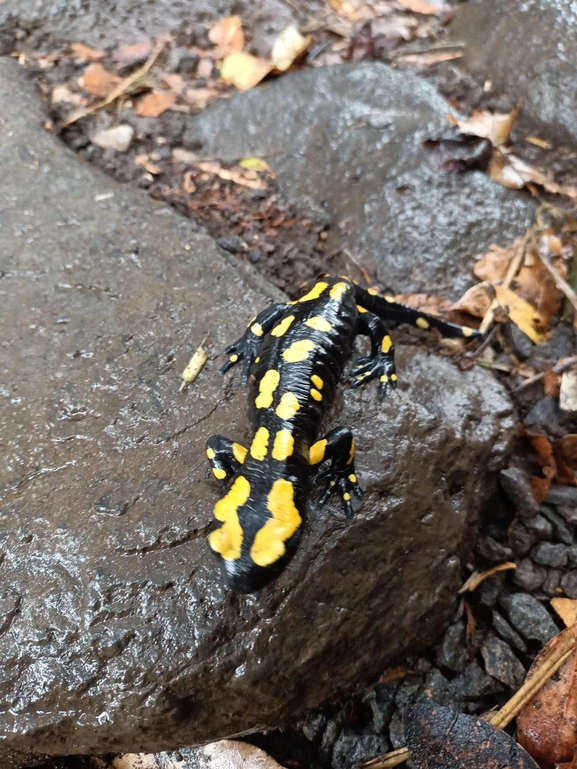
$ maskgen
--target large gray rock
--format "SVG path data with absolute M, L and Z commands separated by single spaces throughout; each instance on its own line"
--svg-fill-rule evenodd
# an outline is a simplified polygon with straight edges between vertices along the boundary
M 493 90 L 505 94 L 511 101 L 511 106 L 520 106 L 519 127 L 526 132 L 537 131 L 543 136 L 556 141 L 574 143 L 577 139 L 577 93 L 575 87 L 575 72 L 577 68 L 577 8 L 572 0 L 481 0 L 466 3 L 459 9 L 451 28 L 451 37 L 465 44 L 463 59 L 459 60 L 459 65 L 492 82 Z
M 358 444 L 358 472 L 368 495 L 353 522 L 332 505 L 321 511 L 312 508 L 301 548 L 283 576 L 256 596 L 237 596 L 224 589 L 205 540 L 219 488 L 209 474 L 204 453 L 205 438 L 219 431 L 247 441 L 246 395 L 235 379 L 217 376 L 217 353 L 275 292 L 214 247 L 210 239 L 172 211 L 85 165 L 40 127 L 43 119 L 32 89 L 14 60 L 0 60 L 0 322 L 3 331 L 0 364 L 1 503 L 0 636 L 0 750 L 2 763 L 26 750 L 56 754 L 165 750 L 280 723 L 342 688 L 356 686 L 402 655 L 425 645 L 438 633 L 451 610 L 478 513 L 503 462 L 514 427 L 505 390 L 481 369 L 464 374 L 446 360 L 407 350 L 399 355 L 400 391 L 381 404 L 372 387 L 337 398 L 334 419 L 354 427 Z M 196 383 L 184 394 L 178 393 L 179 372 L 204 336 L 211 357 Z
M 526 230 L 535 206 L 527 194 L 508 191 L 481 172 L 459 174 L 435 170 L 422 143 L 447 131 L 450 106 L 430 85 L 408 71 L 396 71 L 381 63 L 338 66 L 286 75 L 275 82 L 211 106 L 201 114 L 190 118 L 184 143 L 201 154 L 232 160 L 253 155 L 264 157 L 279 173 L 284 195 L 303 209 L 311 209 L 335 225 L 329 234 L 329 250 L 344 246 L 387 287 L 398 292 L 421 291 L 458 297 L 472 282 L 471 269 L 477 256 L 493 242 L 506 246 Z

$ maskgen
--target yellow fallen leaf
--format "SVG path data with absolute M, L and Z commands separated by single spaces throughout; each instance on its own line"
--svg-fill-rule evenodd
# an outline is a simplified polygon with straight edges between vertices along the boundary
M 223 61 L 221 67 L 221 76 L 224 81 L 233 85 L 240 90 L 247 90 L 255 86 L 264 79 L 273 68 L 272 64 L 250 54 L 242 52 L 235 52 L 227 56 Z
M 257 157 L 250 157 L 241 159 L 239 164 L 241 168 L 251 171 L 262 172 L 266 172 L 273 176 L 277 176 L 267 162 Z
M 485 111 L 474 111 L 468 119 L 464 120 L 457 120 L 457 125 L 462 133 L 488 139 L 495 146 L 501 146 L 507 142 L 517 115 L 516 110 L 509 113 L 492 113 Z
M 490 244 L 488 252 L 479 257 L 473 268 L 473 274 L 481 281 L 493 281 L 502 280 L 507 273 L 508 268 L 520 245 L 520 238 L 510 246 L 502 248 L 494 244 Z
M 208 359 L 208 355 L 203 347 L 204 339 L 203 342 L 197 349 L 181 375 L 183 381 L 180 387 L 181 392 L 190 384 L 195 381 Z
M 289 69 L 292 64 L 306 52 L 312 40 L 310 36 L 304 37 L 295 25 L 288 25 L 276 38 L 273 44 L 271 55 L 271 60 L 276 69 L 283 72 Z
M 157 117 L 171 107 L 172 107 L 176 100 L 176 96 L 173 92 L 163 91 L 152 91 L 144 96 L 140 99 L 136 108 L 137 114 L 142 117 Z
M 498 285 L 494 285 L 497 301 L 503 307 L 508 309 L 508 313 L 512 322 L 536 344 L 543 342 L 546 338 L 543 332 L 544 324 L 543 319 L 539 313 L 526 301 L 520 297 L 512 290 Z
M 577 622 L 577 600 L 560 597 L 555 597 L 551 599 L 551 605 L 567 627 L 571 626 Z
M 222 19 L 212 26 L 208 34 L 209 39 L 218 49 L 219 55 L 223 57 L 230 53 L 242 51 L 245 45 L 244 34 L 242 28 L 242 22 L 240 16 L 233 15 Z

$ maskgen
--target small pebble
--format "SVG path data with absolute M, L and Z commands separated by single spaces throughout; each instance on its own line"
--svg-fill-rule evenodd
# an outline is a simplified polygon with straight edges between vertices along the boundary
M 570 571 L 564 575 L 561 579 L 560 585 L 567 597 L 573 599 L 577 599 L 577 571 Z
M 116 152 L 126 152 L 129 148 L 134 135 L 134 128 L 126 124 L 122 124 L 117 126 L 99 131 L 91 137 L 91 142 L 96 145 L 104 149 L 114 150 Z
M 577 567 L 577 545 L 572 545 L 574 546 L 569 547 L 567 551 L 568 559 L 568 564 L 571 569 Z
M 535 591 L 542 585 L 546 578 L 547 574 L 546 569 L 534 563 L 531 559 L 525 558 L 518 565 L 513 577 L 515 583 L 522 589 L 530 593 Z
M 577 507 L 567 505 L 557 504 L 556 508 L 558 512 L 568 523 L 573 525 L 577 524 Z
M 560 594 L 558 590 L 560 582 L 562 576 L 562 572 L 553 568 L 548 571 L 547 577 L 545 581 L 542 586 L 543 592 L 550 597 L 553 597 Z
M 546 504 L 561 505 L 565 505 L 577 507 L 577 486 L 558 486 L 552 485 L 549 490 L 546 500 Z
M 559 420 L 563 416 L 560 410 L 556 399 L 551 396 L 543 396 L 545 397 L 538 401 L 528 413 L 522 423 L 527 427 L 541 428 L 550 427 L 557 424 Z
M 256 263 L 260 261 L 261 256 L 259 251 L 257 250 L 251 250 L 248 255 L 249 261 L 252 263 Z
M 540 542 L 533 550 L 531 556 L 536 563 L 544 566 L 548 566 L 556 568 L 560 568 L 567 565 L 567 549 L 565 545 L 561 544 L 555 544 L 548 542 Z
M 515 593 L 501 599 L 501 603 L 507 612 L 511 623 L 525 639 L 540 641 L 544 645 L 558 633 L 558 629 L 544 606 L 532 596 L 524 593 Z
M 508 531 L 508 541 L 514 553 L 518 556 L 522 556 L 526 555 L 537 541 L 537 537 L 534 532 L 530 532 L 521 522 L 517 517 L 512 523 Z
M 239 253 L 245 251 L 245 245 L 243 240 L 238 236 L 234 236 L 221 237 L 216 240 L 216 243 L 223 249 L 232 253 Z
M 539 515 L 532 519 L 525 521 L 525 525 L 528 530 L 535 534 L 536 538 L 540 540 L 548 540 L 552 538 L 553 534 L 553 526 L 551 522 L 546 519 L 543 515 Z
M 506 643 L 500 639 L 491 635 L 486 639 L 481 648 L 481 652 L 485 665 L 486 672 L 491 676 L 512 689 L 518 689 L 525 677 L 525 669 L 521 663 Z
M 455 677 L 451 682 L 450 688 L 453 695 L 462 700 L 472 700 L 474 701 L 487 696 L 497 694 L 503 691 L 503 687 L 501 683 L 484 672 L 476 661 L 472 661 L 468 665 L 464 672 Z
M 519 515 L 522 517 L 529 517 L 537 515 L 539 511 L 539 506 L 533 495 L 528 474 L 520 468 L 516 467 L 511 467 L 500 472 L 499 478 L 501 486 L 511 501 Z
M 477 548 L 477 552 L 491 563 L 501 563 L 511 559 L 513 555 L 512 549 L 502 544 L 490 536 L 484 536 L 478 541 Z
M 468 662 L 468 657 L 465 648 L 465 630 L 462 622 L 457 622 L 449 627 L 444 636 L 440 646 L 437 652 L 437 665 L 441 667 L 445 667 L 454 672 L 460 672 L 464 670 Z
M 574 544 L 574 539 L 573 534 L 569 526 L 562 517 L 552 508 L 546 505 L 541 505 L 541 514 L 553 525 L 553 538 L 558 541 L 568 545 Z
M 493 627 L 498 634 L 505 640 L 512 644 L 519 651 L 523 653 L 527 653 L 527 646 L 520 636 L 502 616 L 495 610 L 493 610 L 492 615 L 493 623 Z

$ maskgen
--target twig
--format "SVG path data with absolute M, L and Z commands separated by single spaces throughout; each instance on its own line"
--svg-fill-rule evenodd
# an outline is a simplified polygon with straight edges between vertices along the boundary
M 557 374 L 563 373 L 566 370 L 577 364 L 577 356 L 566 359 L 563 363 L 559 363 L 552 367 L 552 371 Z M 526 388 L 543 379 L 545 375 L 545 372 L 541 372 L 522 383 L 510 392 L 514 393 L 518 392 Z
M 87 108 L 78 111 L 74 113 L 62 123 L 63 127 L 69 126 L 80 119 L 101 109 L 107 106 L 113 102 L 118 98 L 129 92 L 135 85 L 140 80 L 147 75 L 150 70 L 167 43 L 164 41 L 156 47 L 147 61 L 137 70 L 122 81 L 109 95 L 99 102 Z
M 544 265 L 552 276 L 557 286 L 565 295 L 572 305 L 577 313 L 577 295 L 573 289 L 558 273 L 553 266 L 547 254 L 543 253 L 539 253 L 539 257 Z
M 365 762 L 359 765 L 363 769 L 388 769 L 391 767 L 395 767 L 406 761 L 410 758 L 410 751 L 405 747 L 386 754 L 380 755 L 368 762 Z

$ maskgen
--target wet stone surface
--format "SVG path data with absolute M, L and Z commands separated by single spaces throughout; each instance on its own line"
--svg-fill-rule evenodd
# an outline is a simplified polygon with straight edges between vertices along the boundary
M 458 298 L 472 283 L 471 269 L 477 254 L 484 252 L 493 241 L 505 246 L 525 231 L 535 206 L 527 194 L 508 191 L 479 171 L 458 174 L 437 170 L 422 143 L 447 131 L 450 106 L 432 87 L 408 71 L 396 71 L 380 63 L 351 66 L 347 65 L 289 74 L 275 82 L 209 107 L 200 115 L 188 118 L 183 144 L 190 150 L 226 161 L 249 156 L 265 157 L 278 174 L 281 191 L 289 201 L 329 223 L 328 251 L 342 252 L 351 271 L 359 261 L 382 285 L 397 292 L 420 291 Z
M 368 494 L 356 518 L 348 523 L 334 507 L 312 512 L 301 549 L 283 576 L 256 598 L 235 596 L 224 590 L 205 541 L 218 488 L 209 475 L 204 456 L 205 438 L 224 429 L 235 439 L 247 440 L 246 396 L 235 377 L 223 381 L 216 373 L 218 352 L 276 292 L 249 270 L 242 269 L 189 221 L 91 169 L 41 129 L 43 120 L 34 91 L 14 61 L 0 61 L 1 224 L 3 244 L 0 313 L 4 330 L 0 424 L 3 442 L 1 534 L 3 563 L 0 694 L 7 707 L 0 717 L 3 760 L 27 750 L 73 753 L 167 749 L 283 722 L 335 692 L 378 675 L 385 665 L 432 640 L 450 615 L 478 513 L 506 456 L 514 426 L 510 401 L 492 376 L 478 369 L 464 374 L 446 360 L 401 348 L 398 361 L 401 385 L 395 397 L 379 404 L 371 387 L 339 397 L 333 418 L 356 429 L 359 474 Z M 203 337 L 211 356 L 195 385 L 183 395 L 178 392 L 180 372 Z

